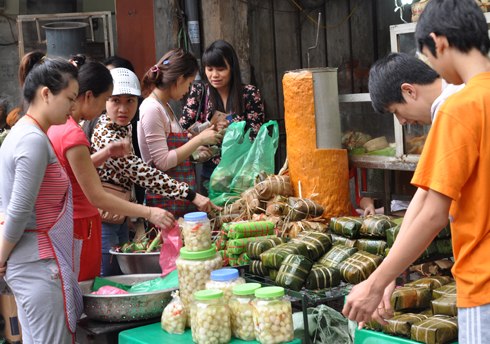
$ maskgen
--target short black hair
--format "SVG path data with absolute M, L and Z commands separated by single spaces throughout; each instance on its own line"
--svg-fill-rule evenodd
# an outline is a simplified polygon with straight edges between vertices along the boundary
M 421 52 L 424 46 L 428 48 L 435 57 L 436 51 L 434 41 L 429 35 L 433 33 L 447 38 L 449 45 L 464 53 L 469 51 L 474 48 L 478 49 L 483 55 L 487 55 L 490 48 L 490 40 L 488 34 L 488 27 L 483 13 L 474 0 L 431 0 L 422 13 L 419 19 L 416 27 L 415 38 L 418 48 Z
M 379 113 L 388 113 L 388 107 L 396 103 L 405 103 L 400 86 L 405 83 L 424 85 L 431 84 L 439 77 L 438 73 L 435 71 L 424 62 L 411 55 L 404 53 L 390 53 L 385 57 L 380 59 L 374 63 L 370 70 L 369 77 L 369 92 L 374 110 Z

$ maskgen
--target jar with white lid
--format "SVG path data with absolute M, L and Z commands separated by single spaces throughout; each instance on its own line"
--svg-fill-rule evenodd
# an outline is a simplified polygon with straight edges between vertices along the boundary
M 239 271 L 234 268 L 224 268 L 212 271 L 210 275 L 210 279 L 206 283 L 206 289 L 213 289 L 222 290 L 225 296 L 223 297 L 225 304 L 229 304 L 228 303 L 232 295 L 232 288 L 237 285 L 243 284 L 245 283 L 245 279 L 239 276 Z
M 183 230 L 182 229 L 184 244 L 188 251 L 193 252 L 208 250 L 211 246 L 211 229 L 210 222 L 205 212 L 192 212 L 184 215 Z
M 223 301 L 223 292 L 220 290 L 202 290 L 194 293 L 194 300 L 191 309 L 192 326 L 191 328 L 193 341 L 198 344 L 224 344 L 230 342 L 231 338 L 231 330 L 229 308 Z
M 193 293 L 206 288 L 206 282 L 210 279 L 211 272 L 222 267 L 222 259 L 213 246 L 209 250 L 194 252 L 188 251 L 186 247 L 181 248 L 179 257 L 177 258 L 176 263 L 178 274 L 180 292 L 180 296 L 186 308 L 191 304 Z
M 280 287 L 266 287 L 255 290 L 255 298 L 252 303 L 253 305 L 253 317 L 256 340 L 263 344 L 272 344 L 288 342 L 294 340 L 294 333 L 292 317 L 292 309 L 291 302 L 284 297 L 285 293 L 284 288 Z
M 248 341 L 249 340 L 255 340 L 254 324 L 253 319 L 253 308 L 252 301 L 254 298 L 255 289 L 256 290 L 262 287 L 259 283 L 247 283 L 234 286 L 232 290 L 233 294 L 229 302 L 231 323 L 232 335 L 237 338 Z

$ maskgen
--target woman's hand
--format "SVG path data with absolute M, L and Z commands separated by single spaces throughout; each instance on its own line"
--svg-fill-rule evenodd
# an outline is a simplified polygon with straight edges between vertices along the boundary
M 371 215 L 375 215 L 375 209 L 373 204 L 371 204 L 367 206 L 366 207 L 364 210 L 363 216 L 365 217 Z
M 210 148 L 209 148 L 205 146 L 200 146 L 196 151 L 198 154 L 197 162 L 205 162 L 212 158 L 213 157 L 213 153 Z
M 206 212 L 209 212 L 213 210 L 219 211 L 222 209 L 221 208 L 212 203 L 209 198 L 197 193 L 196 196 L 192 202 L 193 203 L 197 206 L 198 210 Z
M 225 120 L 221 120 L 216 123 L 216 129 L 219 133 L 220 132 L 226 129 L 229 125 L 229 124 L 228 120 L 224 119 Z
M 200 144 L 203 145 L 214 145 L 221 142 L 223 136 L 215 130 L 215 126 L 213 125 L 203 131 L 198 135 L 196 137 L 200 139 Z
M 131 152 L 131 144 L 129 140 L 130 139 L 124 139 L 124 140 L 112 142 L 107 146 L 109 157 L 122 157 L 130 154 Z
M 169 211 L 156 207 L 149 207 L 149 215 L 148 220 L 152 223 L 158 227 L 162 229 L 166 229 L 171 227 L 174 225 L 174 221 L 175 221 L 174 217 Z

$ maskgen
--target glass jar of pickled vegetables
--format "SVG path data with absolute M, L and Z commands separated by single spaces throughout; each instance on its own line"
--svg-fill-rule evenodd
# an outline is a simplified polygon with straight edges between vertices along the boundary
M 254 292 L 262 286 L 258 283 L 247 283 L 234 286 L 232 290 L 233 294 L 229 302 L 230 311 L 231 327 L 233 336 L 240 339 L 248 341 L 249 340 L 255 340 L 253 317 L 253 310 L 252 301 L 254 298 Z
M 220 290 L 211 290 L 198 291 L 194 293 L 194 301 L 191 307 L 192 328 L 191 326 L 193 342 L 200 344 L 223 344 L 228 343 L 231 339 L 231 332 L 229 308 L 223 301 L 223 292 Z
M 209 280 L 211 272 L 222 267 L 222 258 L 216 251 L 215 247 L 213 245 L 210 249 L 202 251 L 194 252 L 189 251 L 186 247 L 181 248 L 179 256 L 176 261 L 180 290 L 180 296 L 186 308 L 189 306 L 192 300 L 192 296 L 194 292 L 205 289 L 207 280 Z
M 223 298 L 225 303 L 227 305 L 232 295 L 232 288 L 237 285 L 246 283 L 243 277 L 239 277 L 239 273 L 237 269 L 233 268 L 223 268 L 216 270 L 212 271 L 210 275 L 210 280 L 206 282 L 206 289 L 213 289 L 222 290 L 224 294 Z
M 184 244 L 188 251 L 193 252 L 208 250 L 211 246 L 211 229 L 210 222 L 205 212 L 193 212 L 184 215 L 183 229 L 182 233 L 183 233 Z
M 256 340 L 263 344 L 271 344 L 287 342 L 294 339 L 294 333 L 292 317 L 292 309 L 291 302 L 285 299 L 285 292 L 283 287 L 265 287 L 255 290 L 255 298 L 252 303 L 253 305 L 253 317 Z

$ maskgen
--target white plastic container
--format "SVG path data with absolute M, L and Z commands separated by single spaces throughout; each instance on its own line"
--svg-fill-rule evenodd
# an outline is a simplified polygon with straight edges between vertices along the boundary
M 285 293 L 283 287 L 266 287 L 255 290 L 255 298 L 252 303 L 254 308 L 253 312 L 254 328 L 257 341 L 263 344 L 273 344 L 291 341 L 294 339 L 294 333 L 292 317 L 292 309 L 291 302 L 284 298 Z
M 224 268 L 212 271 L 210 275 L 210 280 L 206 282 L 205 289 L 213 289 L 222 290 L 224 294 L 223 298 L 225 304 L 228 304 L 230 299 L 232 295 L 232 290 L 234 286 L 242 284 L 246 284 L 244 278 L 239 277 L 239 270 L 232 268 Z
M 186 308 L 192 303 L 192 295 L 197 291 L 206 289 L 206 283 L 210 278 L 211 272 L 222 267 L 222 259 L 213 246 L 209 249 L 204 251 L 194 252 L 188 251 L 186 247 L 181 248 L 179 256 L 176 261 L 180 290 L 180 296 Z
M 223 301 L 223 292 L 220 290 L 202 290 L 194 293 L 194 301 L 191 307 L 192 329 L 191 327 L 193 341 L 198 344 L 227 344 L 231 339 L 231 330 L 229 308 Z
M 244 284 L 236 285 L 232 290 L 233 294 L 229 302 L 232 333 L 234 337 L 247 341 L 251 340 L 255 340 L 254 324 L 253 319 L 253 310 L 252 301 L 254 297 L 255 290 L 259 289 L 262 286 L 258 283 L 246 283 Z
M 207 250 L 211 248 L 211 229 L 210 222 L 208 218 L 206 213 L 202 212 L 193 212 L 184 215 L 183 230 L 184 245 L 189 252 L 195 252 Z

